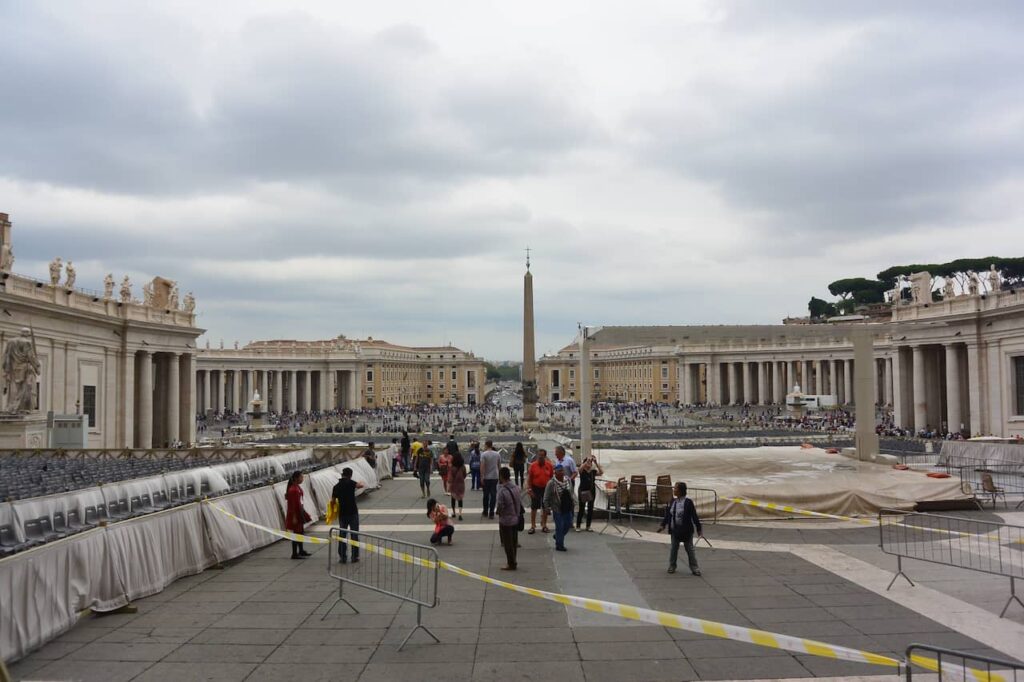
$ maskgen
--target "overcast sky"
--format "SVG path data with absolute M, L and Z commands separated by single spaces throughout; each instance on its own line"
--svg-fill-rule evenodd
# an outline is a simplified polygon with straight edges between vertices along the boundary
M 1024 2 L 821 2 L 430 2 L 324 3 L 260 0 L 41 3 L 4 0 L 0 7 L 0 211 L 12 214 L 17 272 L 44 279 L 53 256 L 74 260 L 80 286 L 101 289 L 104 273 L 130 274 L 137 287 L 157 274 L 177 281 L 198 298 L 199 323 L 213 342 L 366 335 L 418 346 L 452 343 L 491 359 L 520 359 L 524 248 L 533 248 L 538 352 L 553 351 L 572 340 L 577 324 L 751 324 L 804 313 L 810 295 L 827 296 L 826 283 L 845 276 L 871 276 L 889 265 L 987 255 L 1024 256 Z

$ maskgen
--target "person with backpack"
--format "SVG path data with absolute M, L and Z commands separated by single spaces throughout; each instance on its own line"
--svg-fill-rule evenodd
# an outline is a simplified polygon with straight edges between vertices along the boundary
M 567 551 L 564 542 L 565 537 L 572 525 L 574 511 L 576 504 L 576 500 L 572 482 L 566 475 L 566 468 L 559 464 L 554 467 L 554 475 L 547 483 L 544 494 L 544 500 L 545 506 L 551 509 L 555 524 L 555 551 Z
M 667 572 L 671 574 L 676 572 L 679 544 L 683 543 L 686 552 L 691 573 L 695 576 L 700 576 L 701 572 L 696 557 L 694 547 L 694 530 L 698 538 L 702 536 L 702 526 L 693 501 L 687 497 L 687 486 L 685 482 L 677 482 L 674 491 L 675 497 L 667 509 L 663 520 L 658 530 L 660 532 L 668 527 L 670 535 L 670 556 L 669 567 Z

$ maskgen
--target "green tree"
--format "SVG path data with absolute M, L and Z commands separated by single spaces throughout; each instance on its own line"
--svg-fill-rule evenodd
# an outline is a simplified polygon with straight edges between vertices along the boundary
M 808 304 L 808 310 L 812 319 L 817 319 L 831 317 L 837 314 L 837 310 L 836 305 L 812 296 Z

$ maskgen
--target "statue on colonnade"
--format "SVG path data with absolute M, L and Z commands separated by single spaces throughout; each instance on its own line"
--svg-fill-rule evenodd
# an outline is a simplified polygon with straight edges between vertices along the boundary
M 8 341 L 3 353 L 2 365 L 6 396 L 5 411 L 11 413 L 27 413 L 33 409 L 33 396 L 40 370 L 40 364 L 36 350 L 34 335 L 30 328 L 23 328 L 19 336 Z

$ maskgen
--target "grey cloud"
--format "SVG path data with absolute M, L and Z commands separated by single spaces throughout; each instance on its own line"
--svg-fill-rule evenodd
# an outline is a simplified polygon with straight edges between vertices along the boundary
M 640 156 L 717 187 L 732 206 L 766 216 L 773 240 L 781 232 L 820 232 L 839 239 L 960 220 L 970 193 L 1024 174 L 1024 143 L 1018 130 L 997 134 L 997 120 L 1008 111 L 1024 111 L 1024 93 L 1020 77 L 1024 48 L 1017 34 L 1004 28 L 1022 16 L 1019 9 L 982 17 L 989 22 L 980 33 L 976 17 L 959 26 L 955 17 L 925 11 L 888 23 L 858 4 L 810 3 L 823 8 L 846 7 L 842 10 L 821 9 L 831 23 L 861 30 L 854 46 L 820 68 L 816 78 L 781 91 L 753 95 L 759 90 L 698 80 L 661 102 L 638 108 L 629 123 L 647 139 Z M 722 25 L 724 33 L 745 29 L 762 38 L 772 26 L 753 26 L 747 14 L 761 3 L 739 3 L 742 11 Z M 960 38 L 951 44 L 947 32 Z

